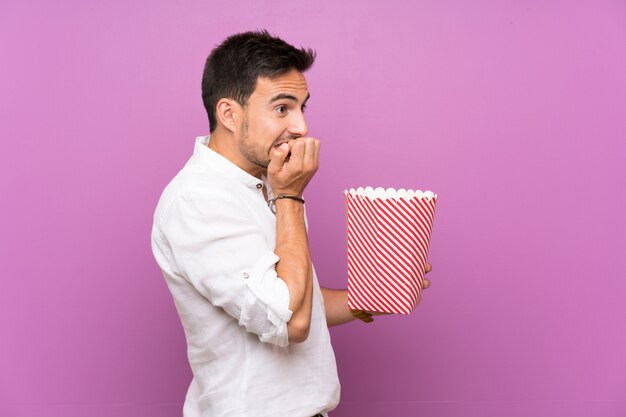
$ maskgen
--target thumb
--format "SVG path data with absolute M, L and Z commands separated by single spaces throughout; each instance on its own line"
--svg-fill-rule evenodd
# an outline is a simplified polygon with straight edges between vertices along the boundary
M 275 148 L 275 150 L 272 155 L 272 157 L 268 166 L 268 172 L 275 172 L 280 171 L 289 153 L 289 145 L 286 143 L 282 143 L 279 147 Z

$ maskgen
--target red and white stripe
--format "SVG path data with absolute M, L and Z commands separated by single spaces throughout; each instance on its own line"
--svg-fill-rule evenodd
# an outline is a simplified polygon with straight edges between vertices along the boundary
M 409 314 L 421 300 L 421 292 L 436 203 L 436 196 L 429 198 L 376 198 L 356 193 L 346 192 L 347 235 L 348 245 L 348 299 L 350 308 L 370 311 Z

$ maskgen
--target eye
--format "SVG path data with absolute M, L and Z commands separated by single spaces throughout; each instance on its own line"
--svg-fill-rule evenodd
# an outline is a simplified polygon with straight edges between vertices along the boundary
M 304 103 L 301 108 L 302 113 L 304 113 L 307 107 L 306 103 L 305 105 Z
M 275 108 L 275 111 L 280 114 L 285 114 L 287 111 L 287 109 L 285 105 L 280 105 Z

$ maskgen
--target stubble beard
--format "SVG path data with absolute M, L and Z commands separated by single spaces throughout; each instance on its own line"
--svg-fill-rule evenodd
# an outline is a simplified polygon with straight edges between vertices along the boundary
M 280 142 L 285 142 L 292 139 L 296 139 L 300 136 L 294 135 L 290 135 L 276 139 L 272 144 L 269 150 L 262 149 L 262 145 L 255 143 L 254 139 L 251 139 L 248 134 L 249 126 L 247 117 L 245 117 L 242 124 L 242 135 L 239 147 L 241 153 L 248 161 L 265 169 L 267 169 L 271 160 L 271 155 L 270 153 L 274 147 L 274 145 Z
M 264 150 L 249 137 L 248 132 L 248 120 L 245 116 L 242 126 L 242 136 L 239 147 L 240 151 L 245 158 L 252 163 L 261 167 L 267 169 L 270 162 L 269 155 L 266 159 L 262 159 L 262 155 L 264 155 Z

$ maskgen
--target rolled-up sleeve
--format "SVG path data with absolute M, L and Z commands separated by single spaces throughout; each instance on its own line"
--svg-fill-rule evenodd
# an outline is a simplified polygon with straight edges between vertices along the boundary
M 261 341 L 285 347 L 288 343 L 287 323 L 293 314 L 289 309 L 289 292 L 286 283 L 278 277 L 275 266 L 279 259 L 270 245 L 262 226 L 250 209 L 244 203 L 228 193 L 205 192 L 177 196 L 165 212 L 160 222 L 163 237 L 162 244 L 169 246 L 165 252 L 172 256 L 171 263 L 177 268 L 174 272 L 186 280 L 214 306 L 221 308 L 235 319 L 249 332 L 256 334 Z

